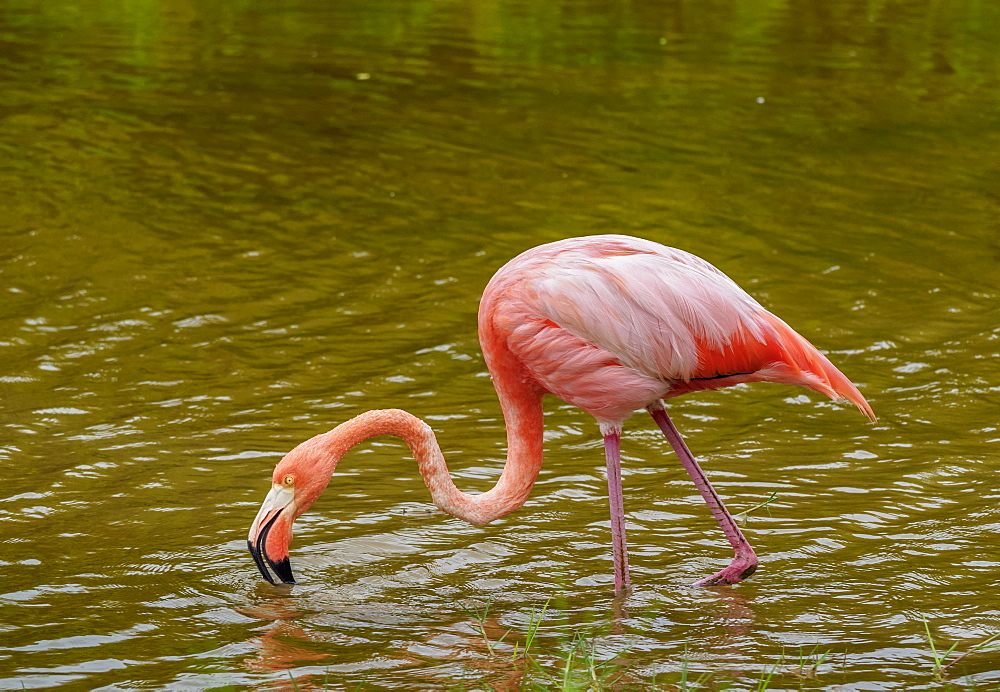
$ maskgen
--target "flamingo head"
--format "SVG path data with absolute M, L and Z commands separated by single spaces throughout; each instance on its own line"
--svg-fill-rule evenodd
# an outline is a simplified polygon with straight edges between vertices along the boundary
M 268 564 L 275 576 L 287 584 L 294 584 L 295 580 L 290 567 L 289 548 L 293 534 L 293 521 L 310 507 L 324 490 L 329 481 L 330 475 L 317 471 L 316 467 L 321 459 L 304 445 L 300 445 L 281 460 L 275 468 L 272 477 L 272 487 L 261 506 L 250 528 L 248 535 L 248 548 L 263 577 L 272 584 L 276 583 L 267 569 Z

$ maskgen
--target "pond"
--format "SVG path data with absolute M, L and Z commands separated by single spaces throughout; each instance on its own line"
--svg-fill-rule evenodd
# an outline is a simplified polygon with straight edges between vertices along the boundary
M 1000 686 L 1000 651 L 979 645 L 1000 631 L 998 486 L 1000 377 L 1000 8 L 988 3 L 555 1 L 186 3 L 173 0 L 130 0 L 113 4 L 10 0 L 0 11 L 0 183 L 4 192 L 0 277 L 0 478 L 0 689 L 514 689 L 528 687 L 905 689 Z M 754 577 L 734 587 L 695 588 L 690 584 L 725 565 L 731 552 L 666 441 L 645 414 L 632 417 L 623 433 L 625 501 L 634 589 L 614 596 L 603 444 L 590 415 L 548 397 L 544 466 L 529 502 L 513 514 L 479 529 L 435 510 L 405 445 L 395 438 L 373 438 L 344 457 L 326 494 L 298 521 L 290 555 L 299 585 L 273 587 L 261 579 L 246 548 L 246 533 L 269 487 L 272 466 L 297 443 L 371 408 L 403 407 L 434 427 L 459 488 L 480 493 L 495 484 L 507 452 L 503 418 L 476 340 L 477 301 L 494 270 L 527 248 L 564 237 L 621 232 L 689 250 L 716 265 L 825 352 L 869 398 L 879 422 L 803 388 L 758 383 L 670 399 L 668 409 L 730 508 L 740 519 L 762 562 Z

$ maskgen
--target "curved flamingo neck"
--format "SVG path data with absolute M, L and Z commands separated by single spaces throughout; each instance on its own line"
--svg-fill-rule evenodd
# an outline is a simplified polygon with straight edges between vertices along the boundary
M 508 455 L 500 478 L 494 487 L 482 494 L 473 495 L 460 491 L 453 481 L 434 433 L 428 425 L 408 412 L 398 409 L 371 410 L 361 414 L 329 431 L 304 442 L 294 452 L 305 453 L 314 459 L 326 485 L 340 460 L 352 447 L 372 437 L 388 434 L 403 439 L 410 449 L 436 506 L 447 513 L 477 525 L 483 525 L 518 509 L 527 500 L 542 464 L 542 419 L 541 394 L 519 398 L 517 402 L 502 400 L 508 439 Z

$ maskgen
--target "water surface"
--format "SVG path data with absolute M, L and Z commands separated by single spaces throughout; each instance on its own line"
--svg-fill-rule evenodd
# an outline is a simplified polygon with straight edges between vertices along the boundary
M 555 666 L 580 632 L 602 659 L 621 653 L 626 686 L 676 681 L 682 668 L 714 672 L 717 686 L 755 687 L 763 666 L 814 648 L 829 653 L 812 679 L 779 668 L 775 688 L 912 689 L 936 687 L 923 617 L 941 648 L 967 649 L 998 630 L 998 403 L 1000 399 L 1000 108 L 1000 11 L 988 3 L 849 3 L 837 8 L 798 3 L 522 2 L 236 3 L 210 8 L 164 0 L 116 4 L 7 2 L 0 12 L 0 179 L 4 195 L 0 273 L 0 478 L 0 688 L 120 689 L 308 686 L 394 688 L 514 688 L 534 677 L 509 659 L 536 612 L 549 603 L 536 643 L 539 659 Z M 724 540 L 651 420 L 636 415 L 624 434 L 626 502 L 635 592 L 613 599 L 602 447 L 592 419 L 552 398 L 547 404 L 546 466 L 526 507 L 482 529 L 434 511 L 405 446 L 391 438 L 366 442 L 342 462 L 330 490 L 297 524 L 291 559 L 301 584 L 290 591 L 261 582 L 243 540 L 278 459 L 295 444 L 369 408 L 403 406 L 435 427 L 460 488 L 481 492 L 496 482 L 505 453 L 503 423 L 475 338 L 478 295 L 496 268 L 527 247 L 571 235 L 627 232 L 692 251 L 717 265 L 826 352 L 860 386 L 880 417 L 878 424 L 806 390 L 761 384 L 674 399 L 669 410 L 732 509 L 747 509 L 778 493 L 744 525 L 763 562 L 754 578 L 734 588 L 690 589 L 729 558 Z M 996 652 L 967 656 L 952 677 L 984 689 L 1000 684 Z M 511 632 L 492 658 L 467 609 L 489 603 L 489 636 Z

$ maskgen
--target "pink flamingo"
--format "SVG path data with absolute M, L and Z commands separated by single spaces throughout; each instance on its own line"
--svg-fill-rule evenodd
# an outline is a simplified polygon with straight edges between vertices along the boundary
M 667 415 L 661 400 L 690 392 L 758 381 L 802 385 L 833 398 L 850 400 L 874 422 L 873 411 L 857 388 L 819 351 L 711 264 L 687 252 L 629 236 L 601 235 L 557 241 L 528 250 L 501 267 L 484 290 L 479 312 L 479 339 L 506 421 L 508 455 L 496 487 L 476 496 L 462 492 L 454 485 L 433 430 L 417 417 L 398 409 L 368 411 L 296 446 L 274 467 L 272 487 L 249 530 L 248 547 L 263 577 L 274 584 L 264 561 L 284 583 L 294 583 L 288 555 L 293 523 L 323 493 L 341 457 L 355 445 L 376 435 L 394 435 L 407 442 L 437 508 L 478 526 L 518 510 L 527 499 L 541 468 L 543 457 L 543 395 L 550 393 L 594 415 L 604 439 L 609 492 L 615 587 L 618 592 L 629 586 L 620 462 L 620 436 L 624 422 L 636 409 L 645 408 L 666 436 L 735 551 L 731 564 L 697 585 L 734 584 L 754 573 L 758 558 Z

